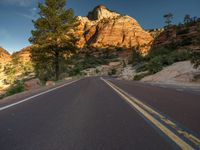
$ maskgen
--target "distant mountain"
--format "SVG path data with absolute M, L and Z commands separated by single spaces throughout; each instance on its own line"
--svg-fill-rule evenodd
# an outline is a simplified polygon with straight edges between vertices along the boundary
M 76 29 L 76 33 L 80 39 L 77 44 L 80 48 L 87 46 L 95 48 L 99 48 L 116 47 L 126 48 L 139 47 L 140 51 L 143 53 L 147 53 L 153 40 L 153 38 L 149 33 L 142 29 L 142 28 L 136 20 L 129 16 L 118 13 L 110 10 L 103 5 L 100 5 L 96 7 L 92 11 L 88 13 L 87 17 L 83 17 L 79 16 L 78 18 L 79 26 L 78 24 L 78 29 Z
M 12 57 L 18 57 L 19 58 L 21 62 L 27 62 L 31 61 L 31 53 L 30 52 L 33 47 L 32 45 L 30 46 L 28 46 L 24 48 L 19 51 L 12 54 Z
M 4 48 L 0 47 L 0 64 L 3 65 L 4 65 L 11 61 L 11 56 L 8 51 L 7 52 Z

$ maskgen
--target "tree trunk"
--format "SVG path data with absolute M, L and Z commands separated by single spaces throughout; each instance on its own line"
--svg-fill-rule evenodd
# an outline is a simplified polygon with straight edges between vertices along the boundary
M 57 50 L 55 53 L 55 75 L 57 81 L 59 78 L 59 52 Z

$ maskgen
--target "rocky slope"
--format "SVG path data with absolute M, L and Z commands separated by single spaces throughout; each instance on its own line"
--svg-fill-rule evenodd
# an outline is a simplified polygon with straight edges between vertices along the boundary
M 200 34 L 200 22 L 198 21 L 193 23 L 192 23 L 184 25 L 184 24 L 179 25 L 175 25 L 168 28 L 164 30 L 163 29 L 157 30 L 152 30 L 148 32 L 154 36 L 154 40 L 152 44 L 152 46 L 169 45 L 178 48 L 182 47 L 181 48 L 185 47 L 190 49 L 191 46 L 191 49 L 200 49 L 200 38 L 199 40 Z
M 108 10 L 105 6 L 101 5 L 96 7 L 95 7 L 93 11 L 89 12 L 88 16 L 86 17 L 80 17 L 79 15 L 78 20 L 79 24 L 77 30 L 76 28 L 76 33 L 79 38 L 80 36 L 80 40 L 76 43 L 78 47 L 82 48 L 87 46 L 95 48 L 119 47 L 125 48 L 140 47 L 140 49 L 141 53 L 147 53 L 153 40 L 152 36 L 149 33 L 142 29 L 142 28 L 137 21 L 129 16 L 125 16 L 115 12 Z
M 4 65 L 11 61 L 11 56 L 6 50 L 1 47 L 0 48 L 0 64 L 3 65 Z
M 31 60 L 31 53 L 30 52 L 33 47 L 34 46 L 28 46 L 24 48 L 17 52 L 12 54 L 12 57 L 17 57 L 21 60 L 20 61 L 24 63 L 32 61 Z
M 148 76 L 142 79 L 142 81 L 147 82 L 161 83 L 174 84 L 195 84 L 199 85 L 200 81 L 200 70 L 196 69 L 194 69 L 192 63 L 191 65 L 190 61 L 182 61 L 184 62 L 179 62 L 167 67 L 166 67 L 161 71 L 153 75 Z

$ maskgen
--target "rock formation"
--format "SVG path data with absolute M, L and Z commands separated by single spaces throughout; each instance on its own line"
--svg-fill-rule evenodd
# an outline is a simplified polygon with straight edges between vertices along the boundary
M 11 56 L 6 50 L 1 47 L 0 48 L 0 64 L 3 65 L 4 65 L 11 61 Z
M 95 9 L 86 16 L 88 17 L 80 17 L 80 16 L 77 18 L 79 23 L 78 28 L 77 26 L 76 32 L 77 36 L 81 38 L 79 40 L 76 45 L 80 48 L 82 48 L 86 46 L 97 48 L 118 47 L 126 48 L 139 47 L 141 53 L 147 53 L 153 40 L 152 36 L 147 32 L 139 25 L 137 21 L 129 16 L 125 16 L 120 14 L 116 12 L 109 11 L 105 6 L 102 5 L 95 7 Z
M 24 48 L 17 52 L 12 55 L 12 57 L 17 57 L 21 60 L 20 61 L 25 63 L 26 62 L 27 62 L 31 61 L 31 53 L 30 52 L 33 47 L 34 46 L 28 46 Z

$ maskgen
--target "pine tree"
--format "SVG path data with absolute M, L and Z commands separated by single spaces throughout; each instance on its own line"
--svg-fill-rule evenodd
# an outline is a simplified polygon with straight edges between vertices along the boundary
M 171 25 L 173 17 L 173 14 L 171 13 L 167 13 L 169 14 L 166 14 L 163 16 L 165 20 L 165 22 L 168 28 L 170 25 Z
M 31 31 L 32 35 L 32 37 L 28 40 L 33 44 L 37 46 L 32 50 L 32 60 L 34 64 L 36 72 L 39 77 L 41 77 L 46 80 L 52 77 L 53 75 L 57 81 L 59 78 L 60 70 L 59 72 L 60 64 L 60 59 L 63 58 L 65 53 L 68 52 L 72 51 L 74 49 L 74 45 L 75 39 L 70 31 L 74 24 L 75 20 L 74 14 L 72 9 L 66 9 L 66 0 L 45 0 L 44 4 L 43 2 L 38 4 L 39 12 L 39 18 L 33 22 L 35 29 Z
M 184 19 L 184 23 L 187 24 L 192 22 L 192 20 L 190 16 L 191 15 L 186 14 L 188 15 L 185 15 Z

